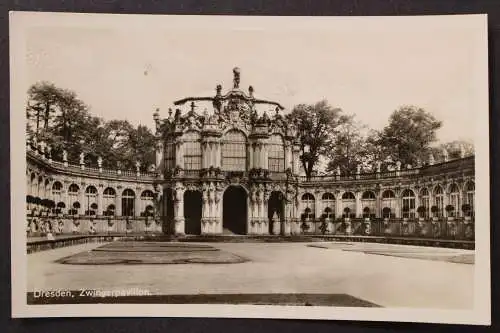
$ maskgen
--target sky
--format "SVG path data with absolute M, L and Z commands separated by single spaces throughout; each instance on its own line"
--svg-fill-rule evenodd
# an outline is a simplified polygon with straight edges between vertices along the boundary
M 173 101 L 189 96 L 214 96 L 216 84 L 222 84 L 224 92 L 232 87 L 232 69 L 237 65 L 241 70 L 241 88 L 245 90 L 252 84 L 256 97 L 280 102 L 289 111 L 298 103 L 314 103 L 326 98 L 333 107 L 339 107 L 371 128 L 380 130 L 387 124 L 390 114 L 401 105 L 414 105 L 424 108 L 444 123 L 437 136 L 443 142 L 461 139 L 473 142 L 475 133 L 471 129 L 475 117 L 478 93 L 473 80 L 480 55 L 476 50 L 483 36 L 457 19 L 412 19 L 390 18 L 317 20 L 282 18 L 274 20 L 267 18 L 226 19 L 207 17 L 122 17 L 114 14 L 112 18 L 89 21 L 79 16 L 73 23 L 57 24 L 57 19 L 28 30 L 26 41 L 26 91 L 32 83 L 44 80 L 74 91 L 90 107 L 93 114 L 108 119 L 126 119 L 135 124 L 144 124 L 153 128 L 152 114 L 158 106 L 162 117 L 166 117 L 168 108 L 173 107 Z

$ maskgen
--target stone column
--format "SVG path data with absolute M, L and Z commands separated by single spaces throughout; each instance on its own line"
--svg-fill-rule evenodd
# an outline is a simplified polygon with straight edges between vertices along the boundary
M 254 168 L 254 160 L 253 156 L 252 147 L 251 143 L 247 143 L 246 147 L 247 151 L 248 161 L 248 170 Z
M 208 188 L 204 185 L 202 189 L 202 207 L 201 228 L 201 233 L 203 234 L 207 234 L 210 232 L 209 227 L 209 217 L 208 196 Z
M 336 197 L 336 201 L 335 214 L 336 218 L 341 218 L 343 213 L 342 200 L 342 198 L 343 192 L 339 192 Z
M 141 213 L 141 201 L 140 197 L 141 195 L 141 191 L 140 189 L 136 189 L 137 192 L 136 193 L 134 200 L 134 217 L 139 217 Z
M 320 192 L 316 192 L 315 194 L 314 192 L 315 202 L 315 218 L 318 219 L 319 219 L 322 213 L 322 205 L 321 194 Z
M 85 184 L 82 183 L 80 189 L 79 188 L 78 200 L 80 204 L 79 214 L 84 213 L 87 208 L 87 204 L 85 194 L 86 187 Z
M 462 217 L 464 216 L 461 206 L 463 205 L 463 192 L 461 188 L 459 191 L 459 195 L 458 200 L 459 202 L 457 204 L 458 207 L 456 208 L 457 210 L 457 216 Z
M 215 208 L 214 213 L 215 228 L 214 232 L 221 234 L 222 234 L 223 229 L 222 222 L 222 203 L 223 191 L 221 187 L 216 187 L 215 197 L 214 208 Z
M 117 189 L 116 193 L 115 204 L 115 212 L 116 216 L 122 216 L 122 193 L 120 189 Z
M 269 155 L 268 148 L 268 144 L 264 142 L 263 145 L 263 169 L 269 169 L 268 156 Z
M 185 228 L 184 207 L 184 200 L 183 202 L 185 189 L 181 183 L 177 183 L 174 189 L 174 231 L 176 235 L 185 235 Z
M 97 203 L 98 207 L 97 211 L 97 215 L 103 215 L 103 192 L 98 190 L 97 197 Z
M 362 192 L 359 191 L 355 193 L 355 202 L 356 208 L 355 210 L 356 218 L 358 218 L 362 217 L 362 207 L 361 200 Z
M 281 234 L 285 236 L 289 236 L 291 233 L 291 217 L 292 209 L 290 199 L 288 194 L 285 194 L 286 200 L 284 206 L 284 210 L 283 215 L 284 213 L 284 217 L 282 220 L 283 226 L 282 224 L 281 230 Z

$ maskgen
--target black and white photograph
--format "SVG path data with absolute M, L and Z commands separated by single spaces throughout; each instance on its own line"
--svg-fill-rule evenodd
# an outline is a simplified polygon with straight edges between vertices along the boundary
M 272 318 L 424 322 L 486 325 L 490 323 L 490 236 L 488 104 L 488 45 L 486 15 L 367 17 L 264 17 L 143 15 L 10 12 L 12 307 L 14 317 L 71 317 L 132 316 Z

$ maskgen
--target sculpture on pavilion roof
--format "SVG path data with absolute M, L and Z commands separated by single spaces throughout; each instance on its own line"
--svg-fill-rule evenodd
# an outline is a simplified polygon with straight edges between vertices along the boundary
M 284 134 L 286 131 L 286 124 L 283 116 L 279 114 L 279 111 L 284 110 L 283 106 L 276 102 L 255 98 L 253 86 L 249 86 L 248 93 L 240 89 L 241 75 L 241 71 L 237 66 L 233 70 L 233 88 L 224 94 L 222 92 L 222 84 L 217 84 L 215 96 L 211 97 L 189 97 L 175 101 L 174 105 L 178 107 L 190 102 L 190 110 L 186 113 L 182 114 L 181 110 L 177 107 L 174 118 L 169 113 L 169 118 L 163 121 L 160 127 L 164 135 L 170 133 L 176 132 L 178 133 L 185 130 L 203 130 L 209 128 L 212 130 L 216 127 L 220 130 L 232 128 L 238 128 L 243 129 L 248 132 L 255 126 L 261 126 L 265 124 L 274 132 L 279 132 Z M 213 112 L 209 114 L 206 110 L 199 115 L 195 110 L 197 102 L 212 102 Z M 266 112 L 259 117 L 255 106 L 259 104 L 272 106 L 274 115 L 270 117 Z

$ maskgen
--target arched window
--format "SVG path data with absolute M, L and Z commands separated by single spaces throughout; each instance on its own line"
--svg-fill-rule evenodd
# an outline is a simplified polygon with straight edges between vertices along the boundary
M 474 212 L 475 194 L 475 183 L 471 181 L 469 181 L 468 183 L 467 181 L 466 188 L 465 186 L 467 204 L 470 205 L 471 210 L 469 211 Z
M 222 143 L 222 169 L 228 171 L 246 171 L 246 138 L 244 134 L 240 131 L 236 130 L 231 130 L 226 133 L 223 138 Z
M 383 206 L 381 214 L 384 218 L 391 218 L 395 216 L 394 211 L 396 206 L 397 200 L 395 194 L 392 190 L 386 190 L 382 192 L 381 208 Z
M 449 192 L 449 203 L 450 207 L 454 207 L 452 208 L 454 209 L 449 211 L 449 216 L 453 217 L 454 216 L 458 213 L 460 209 L 460 206 L 459 187 L 454 183 L 450 185 Z
M 355 195 L 351 192 L 344 192 L 342 196 L 342 206 L 341 206 L 344 218 L 348 217 L 350 218 L 354 218 L 356 214 L 356 204 Z
M 330 218 L 335 217 L 335 198 L 333 194 L 328 192 L 327 192 L 322 195 L 322 204 L 323 212 L 325 215 L 325 217 Z
M 96 187 L 91 185 L 86 188 L 85 195 L 85 215 L 96 215 L 97 205 L 97 189 Z
M 109 187 L 105 189 L 103 193 L 103 197 L 106 198 L 114 198 L 116 195 L 116 191 L 112 188 Z
M 269 170 L 275 172 L 285 172 L 285 159 L 283 139 L 281 135 L 277 134 L 273 134 L 269 139 L 268 144 L 268 149 L 269 153 L 268 164 Z
M 79 189 L 78 185 L 74 184 L 69 185 L 68 194 L 73 195 L 78 195 Z
M 55 202 L 60 202 L 62 199 L 61 195 L 62 189 L 63 186 L 61 182 L 57 181 L 53 183 L 52 188 L 52 198 L 54 201 Z
M 405 189 L 402 193 L 402 214 L 403 218 L 415 218 L 415 195 L 413 191 L 409 189 Z
M 436 206 L 434 214 L 437 217 L 441 217 L 443 216 L 444 202 L 444 192 L 441 186 L 438 185 L 434 190 L 434 206 Z
M 362 194 L 361 203 L 363 211 L 363 217 L 366 218 L 374 218 L 376 214 L 376 197 L 374 192 L 370 191 L 366 191 Z
M 62 189 L 62 184 L 58 181 L 54 182 L 54 183 L 52 187 L 52 193 L 55 194 L 55 193 L 60 194 Z
M 144 216 L 146 215 L 148 206 L 154 207 L 152 205 L 154 197 L 154 193 L 150 190 L 146 190 L 141 193 L 140 202 L 141 200 L 141 208 L 140 206 L 141 211 L 141 215 Z
M 315 214 L 315 197 L 310 193 L 306 193 L 302 195 L 301 199 L 303 210 L 304 217 L 307 218 L 313 219 Z
M 420 207 L 422 207 L 423 208 L 418 208 L 420 217 L 425 218 L 429 217 L 430 201 L 430 197 L 429 192 L 426 187 L 420 190 Z
M 125 216 L 134 216 L 134 212 L 135 212 L 134 208 L 135 198 L 135 193 L 133 190 L 129 189 L 125 189 L 122 194 L 122 215 Z
M 171 170 L 175 168 L 175 143 L 173 142 L 169 142 L 165 144 L 164 154 L 165 166 L 166 170 Z
M 109 187 L 108 187 L 104 190 L 103 195 L 103 199 L 102 201 L 103 207 L 106 207 L 106 211 L 104 211 L 105 215 L 114 215 L 116 206 L 115 205 L 116 196 L 116 192 L 113 188 Z M 110 213 L 109 208 L 111 205 L 113 209 L 113 214 Z
M 77 201 L 78 199 L 79 192 L 79 188 L 78 185 L 74 184 L 71 184 L 68 189 L 68 196 L 69 202 L 68 200 L 69 207 L 72 207 L 73 203 Z
M 184 145 L 184 168 L 187 170 L 200 170 L 201 168 L 202 153 L 201 146 L 201 137 L 199 133 L 194 131 L 190 131 L 183 135 Z

